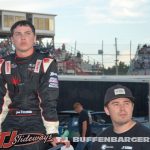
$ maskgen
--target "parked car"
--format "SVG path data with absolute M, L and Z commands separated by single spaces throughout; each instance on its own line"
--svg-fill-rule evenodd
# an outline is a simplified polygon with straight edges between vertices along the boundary
M 58 112 L 59 122 L 60 120 L 60 125 L 59 130 L 60 136 L 67 136 L 71 141 L 73 137 L 79 137 L 78 125 L 78 121 L 79 115 L 74 111 L 70 110 L 68 111 L 62 111 Z M 92 132 L 92 136 L 95 136 L 104 130 L 109 126 L 111 125 L 111 121 L 109 117 L 109 116 L 106 115 L 105 112 L 96 112 L 88 110 L 88 114 L 90 119 L 91 128 Z
M 149 128 L 150 128 L 150 126 L 149 117 L 147 116 L 143 116 L 141 117 L 133 117 L 133 121 L 134 120 L 141 123 L 145 126 Z

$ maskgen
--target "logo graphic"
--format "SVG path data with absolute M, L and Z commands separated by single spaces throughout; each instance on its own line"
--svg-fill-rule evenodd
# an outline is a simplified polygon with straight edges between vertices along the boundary
M 132 146 L 122 146 L 121 150 L 122 149 L 127 150 L 132 150 Z
M 13 131 L 12 133 L 10 132 L 4 132 L 0 133 L 0 148 L 9 148 L 13 146 L 13 144 L 12 143 L 17 135 L 17 131 Z M 9 140 L 6 139 L 10 138 L 9 139 Z
M 101 148 L 103 150 L 105 150 L 107 147 L 107 145 L 102 145 Z
M 113 146 L 109 146 L 105 144 L 104 143 L 101 147 L 101 150 L 113 149 L 114 147 Z
M 124 96 L 125 92 L 125 89 L 121 88 L 116 89 L 114 91 L 115 95 L 118 95 L 123 94 Z
M 58 142 L 62 142 L 62 143 L 68 140 L 67 138 L 59 138 L 61 137 L 52 138 L 52 135 L 45 135 L 41 133 L 32 133 L 18 134 L 17 130 L 12 132 L 1 132 L 0 135 L 0 149 L 3 148 L 3 149 L 12 147 L 13 146 L 17 146 L 28 145 L 40 142 L 41 141 L 45 142 L 43 143 L 49 142 L 53 142 L 53 141 L 57 143 Z

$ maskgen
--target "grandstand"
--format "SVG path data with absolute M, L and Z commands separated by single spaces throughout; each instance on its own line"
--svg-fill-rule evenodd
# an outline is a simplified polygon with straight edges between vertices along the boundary
M 55 27 L 55 16 L 57 15 L 51 14 L 46 14 L 27 12 L 16 11 L 6 10 L 0 10 L 0 57 L 3 57 L 10 54 L 14 52 L 14 49 L 12 44 L 10 40 L 10 28 L 16 21 L 23 20 L 27 20 L 31 22 L 35 26 L 37 38 L 37 42 L 35 46 L 36 49 L 39 50 L 38 48 L 42 49 L 42 51 L 46 52 L 48 48 L 50 52 L 51 51 L 54 49 L 54 45 Z M 47 38 L 51 40 L 50 44 L 47 44 L 47 45 L 46 49 L 42 42 L 44 38 Z
M 67 50 L 65 44 L 63 43 L 61 47 L 55 48 L 54 44 L 55 28 L 55 16 L 57 15 L 49 14 L 34 13 L 28 12 L 13 11 L 7 10 L 0 10 L 0 58 L 4 57 L 9 54 L 14 53 L 14 48 L 10 40 L 10 28 L 14 22 L 24 19 L 31 21 L 35 27 L 37 36 L 37 41 L 34 47 L 35 47 L 36 51 L 39 51 L 43 53 L 47 53 L 54 56 L 58 62 L 58 68 L 59 74 L 89 75 L 93 74 L 96 75 L 101 74 L 101 69 L 102 71 L 100 64 L 90 64 L 90 62 L 84 60 L 82 54 L 78 51 L 77 54 L 73 54 Z
M 68 74 L 85 75 L 94 75 L 92 74 L 96 75 L 102 73 L 100 72 L 101 68 L 100 70 L 100 65 L 98 64 L 94 65 L 96 64 L 91 64 L 87 61 L 84 60 L 82 55 L 81 55 L 79 51 L 76 55 L 66 50 L 63 50 L 61 48 L 55 49 L 55 51 L 54 51 L 56 59 L 57 59 L 58 65 L 59 74 Z
M 145 44 L 143 45 L 138 45 L 136 53 L 134 58 L 131 62 L 130 68 L 129 69 L 128 74 L 133 75 L 150 75 L 150 45 Z

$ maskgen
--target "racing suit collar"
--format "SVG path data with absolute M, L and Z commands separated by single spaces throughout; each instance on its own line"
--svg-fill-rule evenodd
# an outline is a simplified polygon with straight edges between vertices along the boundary
M 28 63 L 36 54 L 35 49 L 33 53 L 31 53 L 33 54 L 27 57 L 18 57 L 15 53 L 15 61 L 17 64 L 21 64 Z

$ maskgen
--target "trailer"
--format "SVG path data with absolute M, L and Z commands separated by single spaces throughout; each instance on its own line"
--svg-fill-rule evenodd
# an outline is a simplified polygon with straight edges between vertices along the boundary
M 104 96 L 107 89 L 113 85 L 117 84 L 121 84 L 128 87 L 132 92 L 134 97 L 135 97 L 135 106 L 133 116 L 136 117 L 148 117 L 148 120 L 150 120 L 149 100 L 150 92 L 150 88 L 149 90 L 150 84 L 150 77 L 148 76 L 104 76 L 106 75 L 98 76 L 78 76 L 72 75 L 74 76 L 68 75 L 60 75 L 59 77 L 60 91 L 58 103 L 58 111 L 70 110 L 73 109 L 73 104 L 76 102 L 81 102 L 83 105 L 85 109 L 97 111 L 103 111 L 104 101 Z

